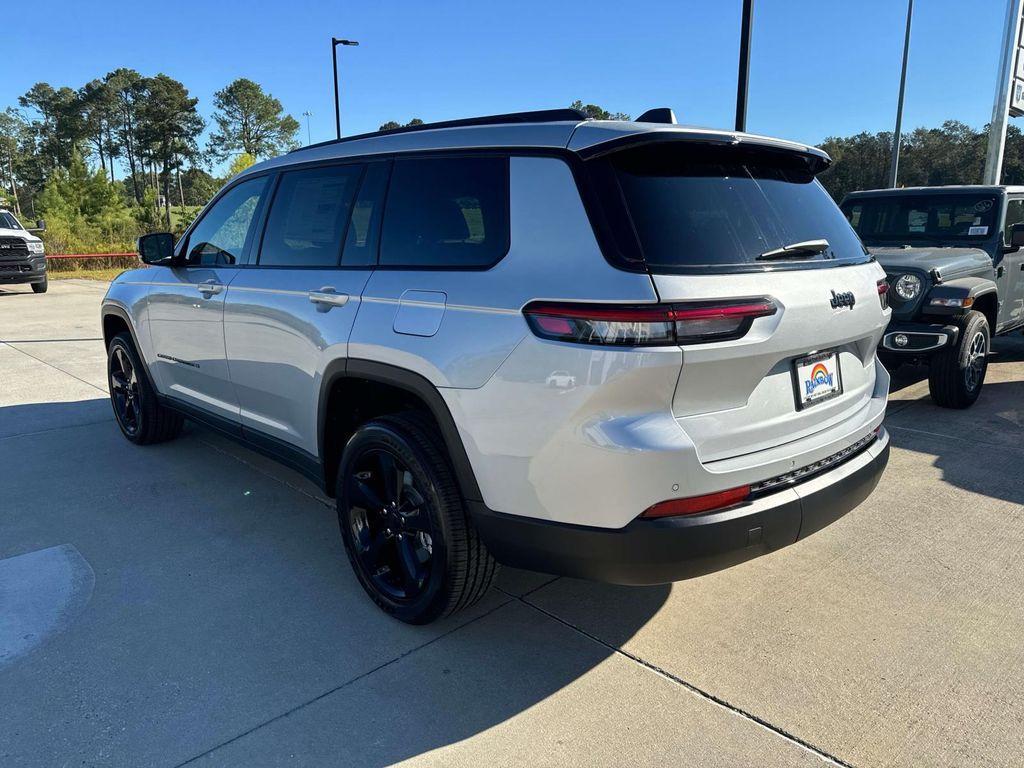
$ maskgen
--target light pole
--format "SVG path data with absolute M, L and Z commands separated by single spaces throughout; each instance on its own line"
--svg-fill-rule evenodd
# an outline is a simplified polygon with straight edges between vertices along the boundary
M 901 128 L 909 50 L 913 5 L 913 0 L 908 0 L 905 37 L 899 94 L 889 173 L 888 186 L 894 189 L 897 185 L 898 166 L 901 142 Z
M 746 129 L 746 122 L 751 34 L 753 17 L 753 0 L 743 0 L 742 21 L 739 60 L 735 130 L 743 133 Z
M 358 46 L 360 42 L 346 39 L 340 39 L 332 37 L 332 58 L 334 81 L 334 92 L 336 123 L 336 138 L 341 139 L 340 120 L 340 111 L 339 94 L 338 73 L 336 49 L 338 45 L 349 46 Z
M 983 183 L 991 185 L 998 185 L 1001 179 L 1006 133 L 1015 75 L 1015 61 L 1021 24 L 1021 17 L 1024 7 L 1021 0 L 1007 0 L 1007 11 L 996 92 L 989 132 Z
M 307 110 L 301 114 L 306 118 L 307 126 L 307 147 L 311 142 L 310 118 L 313 114 L 312 112 Z

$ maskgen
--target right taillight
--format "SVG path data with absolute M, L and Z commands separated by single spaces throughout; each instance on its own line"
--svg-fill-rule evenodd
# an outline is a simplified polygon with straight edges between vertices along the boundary
M 746 334 L 754 319 L 775 314 L 778 308 L 771 299 L 758 298 L 731 302 L 698 302 L 678 304 L 631 305 L 535 302 L 527 305 L 523 311 L 531 330 L 539 337 L 554 340 L 588 344 L 628 346 L 662 346 L 676 344 L 695 344 L 736 339 Z
M 883 310 L 889 308 L 888 297 L 889 285 L 886 279 L 880 279 L 877 283 L 877 289 L 881 306 Z

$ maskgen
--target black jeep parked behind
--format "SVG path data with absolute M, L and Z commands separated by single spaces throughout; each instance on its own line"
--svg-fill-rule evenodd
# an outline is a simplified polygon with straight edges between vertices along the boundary
M 862 191 L 849 194 L 840 206 L 863 242 L 887 272 L 889 286 L 888 297 L 893 314 L 878 354 L 890 370 L 905 362 L 926 362 L 929 366 L 929 386 L 932 399 L 942 407 L 966 408 L 976 401 L 984 381 L 991 336 L 1024 328 L 1024 187 L 971 185 Z

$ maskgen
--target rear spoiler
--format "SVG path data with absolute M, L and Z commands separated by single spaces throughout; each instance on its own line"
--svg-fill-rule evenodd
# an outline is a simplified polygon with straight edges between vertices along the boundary
M 807 164 L 807 168 L 815 176 L 829 167 L 832 161 L 828 154 L 817 148 L 765 137 L 747 134 L 737 134 L 706 130 L 673 130 L 669 129 L 632 132 L 575 149 L 582 159 L 591 160 L 628 149 L 647 145 L 683 142 L 687 143 L 761 150 L 767 153 L 777 153 L 792 157 L 801 157 Z

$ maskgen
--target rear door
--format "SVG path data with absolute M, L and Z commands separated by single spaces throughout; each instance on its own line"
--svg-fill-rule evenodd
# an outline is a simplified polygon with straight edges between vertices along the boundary
M 235 422 L 239 420 L 238 402 L 229 377 L 224 345 L 223 314 L 226 289 L 238 272 L 252 244 L 260 207 L 265 199 L 268 176 L 245 179 L 224 192 L 204 213 L 181 246 L 184 250 L 184 264 L 161 270 L 148 295 L 148 311 L 154 360 L 151 369 L 161 392 L 217 416 Z
M 868 255 L 842 214 L 817 181 L 801 156 L 782 153 L 701 146 L 653 146 L 624 152 L 610 161 L 643 255 L 662 303 L 769 299 L 778 308 L 774 314 L 756 319 L 745 336 L 732 340 L 682 345 L 683 359 L 672 411 L 706 463 L 746 456 L 752 462 L 756 453 L 836 427 L 836 435 L 862 424 L 876 390 L 875 349 L 888 320 L 877 291 L 884 272 Z
M 225 314 L 225 344 L 244 429 L 281 440 L 312 455 L 317 455 L 317 414 L 320 378 L 327 363 L 346 356 L 348 339 L 364 287 L 375 264 L 381 204 L 388 171 L 388 162 L 326 165 L 283 171 L 277 182 L 255 263 L 239 271 L 227 294 Z

